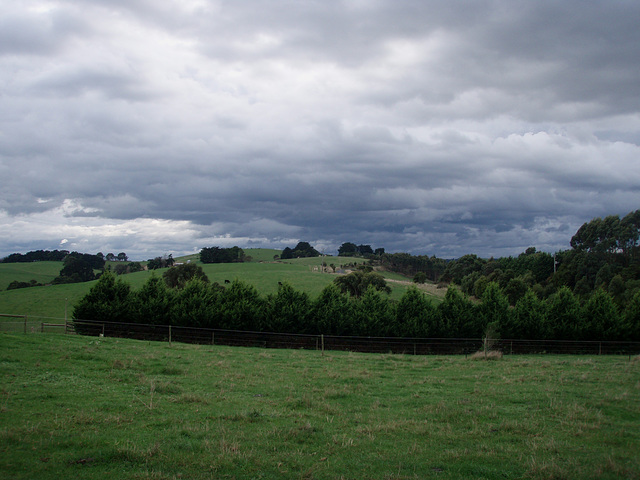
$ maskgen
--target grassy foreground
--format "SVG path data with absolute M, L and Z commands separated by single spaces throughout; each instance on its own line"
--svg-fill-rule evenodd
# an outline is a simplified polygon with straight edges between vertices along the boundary
M 585 479 L 640 478 L 640 361 L 626 357 L 506 357 L 491 362 L 458 357 L 423 357 L 272 350 L 141 342 L 121 339 L 73 336 L 0 334 L 0 477 L 16 479 L 103 478 L 155 479 L 265 478 L 350 479 L 478 478 Z

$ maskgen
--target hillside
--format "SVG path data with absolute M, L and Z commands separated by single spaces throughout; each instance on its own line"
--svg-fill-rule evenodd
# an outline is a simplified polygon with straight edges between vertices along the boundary
M 0 286 L 5 286 L 0 293 L 0 314 L 16 314 L 34 317 L 65 318 L 65 309 L 70 318 L 74 306 L 89 290 L 96 281 L 81 283 L 35 287 L 6 291 L 6 286 L 13 280 L 29 281 L 33 279 L 41 283 L 53 280 L 62 266 L 62 262 L 34 262 L 17 264 L 0 264 Z M 306 292 L 313 297 L 317 296 L 323 288 L 336 278 L 337 273 L 322 273 L 320 267 L 322 259 L 318 257 L 294 259 L 276 262 L 272 258 L 280 251 L 271 249 L 246 249 L 245 253 L 253 258 L 251 262 L 226 264 L 203 264 L 199 263 L 210 280 L 225 286 L 225 281 L 239 280 L 252 285 L 263 295 L 277 293 L 278 282 L 287 282 L 298 290 Z M 389 272 L 381 272 L 389 280 L 389 285 L 392 289 L 391 298 L 398 300 L 411 284 L 408 278 Z M 166 269 L 159 269 L 154 271 L 145 271 L 124 275 L 120 277 L 137 290 L 153 275 L 161 276 Z M 339 271 L 341 265 L 364 262 L 363 258 L 339 257 L 325 257 L 326 264 L 335 264 Z M 429 290 L 431 285 L 421 287 L 438 302 L 444 291 Z M 177 262 L 197 261 L 197 255 L 176 258 Z

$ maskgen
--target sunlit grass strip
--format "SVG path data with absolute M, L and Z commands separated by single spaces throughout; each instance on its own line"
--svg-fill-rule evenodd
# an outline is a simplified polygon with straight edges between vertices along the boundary
M 389 478 L 535 478 L 637 478 L 640 474 L 638 419 L 640 415 L 640 361 L 623 357 L 506 356 L 490 362 L 454 357 L 427 357 L 299 351 L 199 346 L 58 335 L 0 335 L 0 475 L 4 478 L 136 478 L 140 479 L 209 478 Z

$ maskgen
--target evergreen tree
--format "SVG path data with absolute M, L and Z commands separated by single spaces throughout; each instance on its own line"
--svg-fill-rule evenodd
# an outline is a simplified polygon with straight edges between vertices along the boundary
M 268 296 L 266 300 L 265 311 L 264 326 L 265 330 L 270 332 L 293 333 L 304 332 L 308 327 L 308 317 L 310 313 L 311 303 L 307 293 L 296 291 L 290 284 L 285 282 L 279 285 L 277 294 Z
M 392 325 L 394 321 L 393 310 L 389 301 L 385 298 L 373 287 L 369 286 L 365 292 L 359 300 L 352 302 L 351 308 L 352 316 L 352 332 L 354 335 L 367 336 L 385 336 L 390 335 Z
M 445 336 L 451 338 L 481 338 L 483 330 L 480 324 L 476 321 L 474 307 L 468 299 L 464 298 L 457 288 L 453 287 L 449 287 L 442 303 L 438 305 L 437 309 L 442 327 Z
M 173 299 L 173 292 L 166 286 L 164 281 L 159 277 L 152 275 L 140 289 L 132 294 L 131 305 L 132 316 L 135 322 L 144 324 L 165 325 L 173 324 L 171 310 Z
M 401 337 L 434 337 L 439 336 L 440 332 L 438 325 L 438 316 L 435 308 L 425 294 L 418 290 L 415 286 L 411 286 L 403 295 L 397 305 L 396 310 L 396 319 L 393 331 L 394 335 Z
M 347 335 L 352 333 L 351 317 L 351 303 L 346 295 L 342 294 L 338 286 L 332 283 L 324 288 L 313 304 L 312 309 L 312 319 L 309 333 L 316 334 Z
M 77 320 L 93 320 L 109 322 L 130 322 L 133 320 L 131 314 L 131 294 L 130 285 L 115 277 L 113 273 L 105 271 L 98 281 L 78 303 L 74 308 L 73 313 L 73 318 Z M 76 325 L 76 329 L 80 328 Z
M 510 319 L 509 314 L 509 303 L 507 298 L 503 293 L 498 284 L 494 282 L 490 282 L 484 292 L 481 303 L 477 308 L 480 323 L 478 326 L 484 332 L 488 325 L 492 324 L 498 332 L 502 332 L 509 324 Z
M 183 289 L 174 291 L 172 296 L 171 315 L 173 325 L 201 327 L 204 328 L 220 328 L 219 320 L 221 307 L 221 298 L 224 288 L 220 286 L 216 283 L 212 284 L 205 282 L 198 278 L 193 278 L 188 280 Z
M 621 331 L 621 340 L 640 341 L 640 292 L 637 292 L 632 298 L 630 302 L 628 303 L 624 313 L 624 320 Z
M 561 288 L 551 297 L 548 310 L 546 332 L 546 338 L 562 340 L 571 340 L 580 337 L 582 333 L 579 323 L 581 309 L 578 301 L 569 287 L 565 286 Z
M 584 306 L 582 310 L 582 338 L 586 340 L 615 340 L 620 339 L 621 327 L 621 318 L 618 309 L 610 295 L 602 289 L 597 289 Z
M 533 290 L 528 290 L 522 298 L 517 301 L 515 307 L 510 313 L 510 322 L 502 327 L 500 333 L 503 338 L 520 339 L 544 339 L 546 334 L 546 318 L 547 304 L 539 299 Z
M 252 330 L 257 331 L 261 329 L 263 325 L 264 300 L 260 296 L 256 288 L 239 280 L 234 280 L 231 284 L 229 288 L 226 288 L 221 298 L 222 302 L 221 309 L 221 328 L 240 330 Z

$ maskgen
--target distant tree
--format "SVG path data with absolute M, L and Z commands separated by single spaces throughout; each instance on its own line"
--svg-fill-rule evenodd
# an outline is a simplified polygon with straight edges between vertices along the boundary
M 170 267 L 174 265 L 175 261 L 170 253 L 168 256 L 162 256 L 164 257 L 159 256 L 154 258 L 147 261 L 147 270 L 153 270 Z
M 85 259 L 70 255 L 65 258 L 63 269 L 62 267 L 59 277 L 63 277 L 56 283 L 73 283 L 90 281 L 94 279 L 95 277 L 91 264 Z
M 427 275 L 426 272 L 417 272 L 414 276 L 412 281 L 415 283 L 423 284 L 425 283 L 427 279 Z
M 507 284 L 504 288 L 504 292 L 508 299 L 510 305 L 515 305 L 518 300 L 523 297 L 529 288 L 524 279 L 520 277 L 509 279 Z
M 464 276 L 461 281 L 460 284 L 461 289 L 465 294 L 470 296 L 474 294 L 474 290 L 475 282 L 480 278 L 486 278 L 482 273 L 482 272 L 478 270 L 470 273 Z
M 116 261 L 117 259 L 117 257 L 112 253 L 108 253 L 105 258 L 107 262 L 108 261 Z
M 391 288 L 387 285 L 383 276 L 374 272 L 367 272 L 358 270 L 349 274 L 340 276 L 335 279 L 334 282 L 340 289 L 342 293 L 347 293 L 352 296 L 358 298 L 362 296 L 369 286 L 371 286 L 380 292 L 391 293 Z
M 206 247 L 201 250 L 200 255 L 200 259 L 202 262 L 207 264 L 212 263 L 229 263 L 244 262 L 244 251 L 240 248 L 236 246 L 229 248 L 224 248 L 215 246 L 213 247 Z
M 168 287 L 181 289 L 185 286 L 187 282 L 193 278 L 197 278 L 204 282 L 209 282 L 208 278 L 200 266 L 193 264 L 182 264 L 170 268 L 163 273 L 163 279 Z
M 138 262 L 130 262 L 127 264 L 118 264 L 113 268 L 113 272 L 118 275 L 138 272 L 143 270 L 142 265 Z
M 482 298 L 487 287 L 489 282 L 486 276 L 481 276 L 473 283 L 473 295 L 477 298 Z M 466 278 L 469 276 L 465 277 Z
M 315 257 L 320 256 L 320 253 L 307 242 L 299 242 L 293 250 L 292 254 L 294 258 L 302 258 Z
M 120 252 L 117 256 L 117 261 L 124 262 L 128 260 L 128 256 L 124 252 Z
M 26 282 L 14 280 L 7 286 L 7 290 L 26 288 L 38 286 L 42 286 L 42 284 L 37 282 L 36 280 L 31 280 L 30 282 Z
M 36 251 L 31 251 L 25 254 L 15 253 L 9 255 L 0 260 L 1 263 L 23 263 L 41 261 L 61 261 L 70 253 L 65 250 L 56 250 L 52 251 L 44 250 L 38 250 Z
M 353 243 L 349 242 L 345 242 L 339 247 L 338 251 L 338 255 L 341 256 L 357 256 L 358 254 L 358 246 Z
M 292 249 L 286 246 L 283 250 L 280 256 L 281 259 L 303 258 L 314 257 L 320 256 L 321 254 L 307 242 L 300 242 Z
M 357 248 L 358 253 L 364 256 L 374 255 L 374 252 L 370 245 L 359 245 Z
M 487 262 L 476 255 L 472 254 L 468 254 L 448 263 L 443 276 L 448 279 L 450 279 L 455 283 L 459 285 L 464 277 L 475 271 L 482 271 L 483 267 Z
M 118 264 L 117 266 L 116 264 L 112 270 L 113 274 L 114 273 L 117 275 L 122 275 L 128 273 L 128 266 L 125 264 Z
M 385 253 L 385 249 L 383 248 L 376 248 L 374 252 L 374 255 L 379 256 L 383 255 Z

